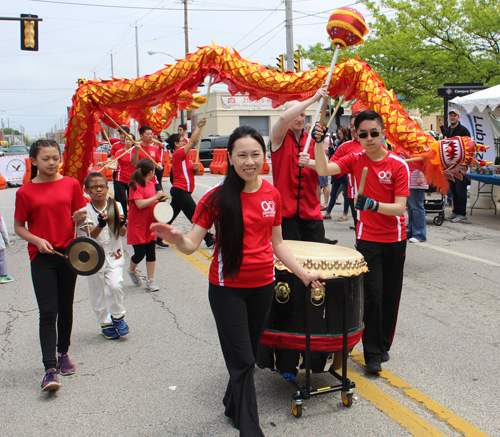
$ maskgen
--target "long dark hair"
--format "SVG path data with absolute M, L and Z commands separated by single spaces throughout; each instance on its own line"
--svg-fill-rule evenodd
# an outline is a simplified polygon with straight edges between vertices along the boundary
M 227 174 L 222 184 L 210 193 L 207 202 L 207 208 L 212 211 L 216 212 L 217 216 L 215 222 L 217 233 L 217 245 L 222 257 L 223 264 L 223 268 L 222 272 L 224 277 L 228 276 L 234 279 L 238 273 L 243 260 L 243 242 L 244 230 L 242 208 L 240 194 L 245 185 L 244 180 L 240 178 L 229 161 L 229 157 L 233 151 L 235 142 L 241 138 L 250 137 L 254 139 L 261 145 L 263 153 L 265 157 L 265 143 L 260 133 L 254 128 L 250 126 L 240 126 L 234 130 L 228 140 L 227 163 Z
M 135 190 L 137 188 L 137 184 L 144 188 L 146 185 L 145 176 L 152 171 L 154 171 L 154 164 L 148 159 L 142 159 L 137 162 L 136 169 L 132 174 L 129 184 L 130 187 Z
M 343 135 L 343 139 L 341 141 L 339 138 L 339 141 L 338 146 L 339 146 L 343 143 L 350 140 L 350 130 L 346 125 L 342 125 L 338 127 L 338 131 L 339 129 L 341 131 Z

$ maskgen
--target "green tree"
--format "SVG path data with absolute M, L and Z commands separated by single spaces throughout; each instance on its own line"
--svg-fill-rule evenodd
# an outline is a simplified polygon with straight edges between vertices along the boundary
M 343 58 L 352 58 L 357 54 L 383 77 L 387 87 L 392 88 L 401 100 L 406 109 L 420 108 L 425 114 L 441 109 L 442 99 L 437 97 L 437 88 L 449 82 L 482 82 L 490 87 L 500 83 L 500 2 L 496 0 L 450 0 L 446 2 L 426 0 L 382 0 L 379 6 L 367 0 L 362 0 L 373 15 L 373 20 L 368 25 L 370 32 L 363 45 L 341 52 Z M 316 65 L 328 65 L 331 60 L 331 52 L 325 52 L 319 43 L 306 49 L 300 46 L 301 56 L 306 56 Z

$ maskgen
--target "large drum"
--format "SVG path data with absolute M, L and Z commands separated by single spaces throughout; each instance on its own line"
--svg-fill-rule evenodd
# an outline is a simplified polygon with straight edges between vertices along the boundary
M 330 354 L 343 349 L 343 322 L 346 290 L 348 298 L 348 349 L 354 347 L 360 340 L 364 326 L 363 321 L 363 273 L 369 271 L 362 255 L 353 249 L 327 244 L 297 241 L 285 241 L 295 257 L 309 272 L 317 272 L 328 278 L 324 290 L 312 290 L 308 288 L 278 260 L 275 258 L 276 277 L 275 294 L 269 318 L 260 344 L 269 348 L 260 348 L 258 362 L 261 367 L 269 367 L 276 370 L 292 373 L 298 364 L 299 353 L 292 353 L 285 350 L 303 351 L 306 349 L 306 305 L 310 306 L 310 352 L 326 352 Z M 316 356 L 325 356 L 325 354 L 316 353 Z M 293 361 L 281 363 L 279 361 Z

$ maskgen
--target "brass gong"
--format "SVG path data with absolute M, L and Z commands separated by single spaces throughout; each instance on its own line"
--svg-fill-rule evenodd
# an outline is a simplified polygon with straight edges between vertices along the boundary
M 108 224 L 111 234 L 115 239 L 119 239 L 120 223 L 120 219 L 118 205 L 116 201 L 112 197 L 108 197 L 107 202 L 107 210 Z
M 103 266 L 105 259 L 104 251 L 101 245 L 93 239 L 88 237 L 79 237 L 71 241 L 66 250 L 66 261 L 71 270 L 80 275 L 89 276 L 98 272 Z

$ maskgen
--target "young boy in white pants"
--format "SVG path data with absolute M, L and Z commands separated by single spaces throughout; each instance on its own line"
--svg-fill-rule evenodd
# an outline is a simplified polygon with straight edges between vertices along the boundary
M 107 222 L 108 218 L 106 209 L 107 203 L 108 183 L 103 174 L 95 172 L 88 175 L 84 181 L 85 192 L 90 196 L 91 201 L 87 206 L 87 219 L 81 228 L 89 232 L 91 237 L 98 241 L 103 247 L 105 254 L 105 262 L 100 271 L 87 277 L 88 281 L 91 306 L 96 314 L 98 322 L 101 327 L 101 334 L 107 339 L 112 340 L 128 334 L 131 331 L 124 318 L 127 309 L 123 306 L 124 294 L 122 289 L 124 257 L 122 244 L 120 238 L 115 239 L 112 234 Z M 127 232 L 122 221 L 119 233 L 123 237 Z M 123 219 L 123 211 L 121 205 L 117 203 L 121 222 Z

